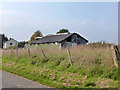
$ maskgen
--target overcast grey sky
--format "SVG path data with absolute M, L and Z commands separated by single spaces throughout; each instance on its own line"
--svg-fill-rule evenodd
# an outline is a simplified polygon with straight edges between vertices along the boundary
M 37 30 L 39 30 L 45 35 L 50 34 L 54 34 L 59 30 L 63 28 L 67 29 L 71 32 L 76 32 L 80 34 L 82 36 L 89 40 L 89 42 L 104 41 L 115 43 L 117 42 L 118 36 L 118 3 L 112 2 L 83 2 L 73 2 L 75 3 L 69 2 L 43 2 L 33 3 L 27 2 L 22 3 L 18 2 L 20 3 L 2 3 L 2 27 L 3 33 L 9 37 L 12 37 L 19 41 L 21 41 L 25 40 L 25 41 L 29 40 L 30 36 Z

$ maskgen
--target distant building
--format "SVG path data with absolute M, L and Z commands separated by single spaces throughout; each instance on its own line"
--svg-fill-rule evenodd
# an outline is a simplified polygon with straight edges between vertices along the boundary
M 18 43 L 15 39 L 11 38 L 9 39 L 11 40 L 6 41 L 3 46 L 3 48 L 8 48 L 18 45 Z
M 48 35 L 44 37 L 40 38 L 42 37 L 38 38 L 36 38 L 38 39 L 30 44 L 50 44 L 48 43 L 60 44 L 60 47 L 76 46 L 81 44 L 85 44 L 88 43 L 88 40 L 87 40 L 78 34 L 76 33 L 69 33 L 71 34 L 65 33 L 61 33 L 63 34 Z
M 8 41 L 8 39 L 4 34 L 0 34 L 0 48 L 3 48 L 3 44 L 7 41 Z

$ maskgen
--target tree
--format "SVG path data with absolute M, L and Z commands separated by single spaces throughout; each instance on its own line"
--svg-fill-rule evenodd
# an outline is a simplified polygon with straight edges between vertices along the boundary
M 25 41 L 20 41 L 22 42 L 18 42 L 18 46 L 19 48 L 23 48 L 25 45 L 25 44 L 29 43 Z
M 68 29 L 61 29 L 55 34 L 64 33 L 70 33 Z
M 31 36 L 30 41 L 30 42 L 35 41 L 35 38 L 38 37 L 43 37 L 43 34 L 38 30 Z

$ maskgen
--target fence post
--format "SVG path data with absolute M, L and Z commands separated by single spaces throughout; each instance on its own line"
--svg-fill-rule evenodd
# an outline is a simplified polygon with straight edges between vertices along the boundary
M 43 50 L 41 50 L 43 56 L 45 60 L 47 59 Z
M 18 57 L 18 48 L 16 48 L 16 57 Z
M 117 45 L 114 46 L 114 47 L 117 58 L 118 62 L 120 59 L 120 53 Z
M 112 45 L 111 48 L 113 55 L 113 61 L 115 66 L 118 67 L 118 65 L 116 61 L 116 51 L 114 45 Z
M 72 62 L 71 55 L 68 47 L 67 51 L 69 56 L 70 63 L 72 66 Z
M 30 57 L 30 49 L 28 47 L 28 57 Z

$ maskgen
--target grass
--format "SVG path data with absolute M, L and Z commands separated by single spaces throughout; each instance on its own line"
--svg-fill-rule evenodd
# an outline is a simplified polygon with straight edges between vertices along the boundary
M 27 54 L 27 49 L 20 49 L 19 52 L 19 57 L 16 57 L 15 52 L 15 50 L 12 50 L 12 54 L 11 52 L 10 54 L 11 50 L 6 50 L 3 56 L 2 63 L 2 69 L 9 72 L 16 74 L 35 81 L 39 82 L 39 83 L 58 88 L 118 88 L 118 68 L 114 66 L 114 64 L 112 58 L 112 52 L 110 48 L 109 47 L 103 48 L 104 47 L 95 48 L 87 46 L 77 46 L 79 47 L 74 47 L 70 48 L 70 50 L 72 58 L 73 65 L 71 66 L 69 62 L 69 58 L 68 56 L 67 49 L 60 50 L 59 48 L 48 48 L 36 48 L 38 49 L 32 48 L 31 51 L 31 55 L 28 59 Z M 41 49 L 43 50 L 47 58 L 47 60 L 45 60 L 41 52 Z

